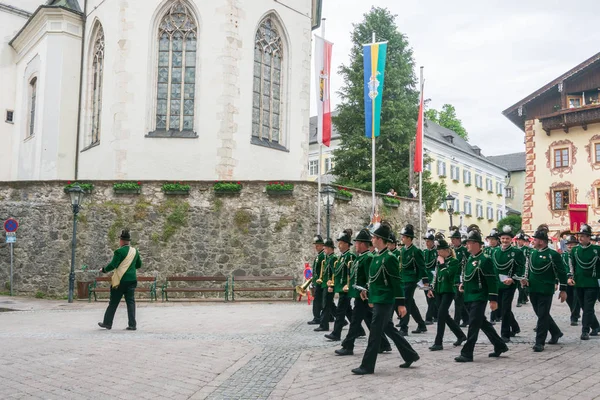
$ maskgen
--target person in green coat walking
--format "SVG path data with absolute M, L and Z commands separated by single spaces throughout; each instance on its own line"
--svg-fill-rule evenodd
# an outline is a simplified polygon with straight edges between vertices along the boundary
M 516 238 L 517 248 L 522 251 L 522 252 L 526 260 L 529 256 L 531 249 L 529 246 L 530 243 L 529 240 L 530 239 L 528 235 L 521 231 L 521 232 L 517 234 Z M 523 287 L 523 285 L 519 284 L 517 286 L 518 292 L 517 307 L 521 307 L 528 302 L 528 296 L 527 287 Z
M 568 278 L 568 284 L 566 289 L 567 295 L 566 301 L 571 311 L 570 322 L 571 326 L 577 326 L 580 318 L 581 308 L 576 293 L 573 277 L 573 266 L 571 253 L 574 247 L 575 247 L 580 243 L 575 235 L 567 235 L 565 239 L 567 250 L 561 254 L 561 256 Z
M 500 241 L 499 232 L 495 227 L 486 238 L 488 242 L 489 246 L 484 248 L 484 254 L 491 258 L 494 253 L 500 248 L 499 243 Z M 499 293 L 498 302 L 498 309 L 491 311 L 490 320 L 493 326 L 497 322 L 501 322 L 501 314 L 502 302 L 501 293 Z
M 114 252 L 112 260 L 108 265 L 101 269 L 101 273 L 107 273 L 114 270 L 111 280 L 110 298 L 108 306 L 104 315 L 103 322 L 97 323 L 101 327 L 110 330 L 112 327 L 115 313 L 122 298 L 125 297 L 127 307 L 128 321 L 127 330 L 137 330 L 137 325 L 135 315 L 135 289 L 137 285 L 137 269 L 141 268 L 142 262 L 138 250 L 130 246 L 131 237 L 129 230 L 123 230 L 120 236 L 119 244 L 119 248 Z
M 433 232 L 428 232 L 423 238 L 425 241 L 426 247 L 423 251 L 425 271 L 430 281 L 432 280 L 433 272 L 436 268 L 438 255 L 435 243 L 436 237 Z M 436 299 L 428 295 L 429 291 L 423 291 L 427 302 L 427 310 L 425 314 L 425 325 L 433 325 L 433 324 L 437 318 L 438 312 Z M 439 233 L 439 237 L 443 238 L 443 234 Z
M 583 223 L 578 234 L 580 244 L 571 250 L 573 269 L 574 269 L 573 276 L 569 280 L 569 284 L 574 285 L 583 311 L 581 340 L 589 340 L 590 330 L 593 336 L 597 336 L 600 326 L 596 317 L 594 307 L 598 297 L 600 273 L 600 246 L 591 244 L 592 231 L 590 226 Z
M 483 242 L 480 231 L 472 230 L 467 237 L 467 245 L 470 255 L 463 272 L 463 281 L 458 290 L 464 290 L 465 304 L 469 314 L 469 326 L 466 343 L 461 350 L 461 355 L 455 358 L 455 362 L 472 362 L 474 348 L 481 329 L 494 346 L 494 350 L 488 357 L 498 357 L 509 349 L 485 316 L 485 312 L 488 300 L 492 310 L 497 309 L 498 291 L 498 278 L 493 263 L 489 257 L 484 254 L 482 250 Z
M 407 311 L 403 303 L 405 299 L 403 286 L 401 281 L 399 261 L 387 248 L 386 243 L 390 242 L 391 227 L 382 223 L 373 233 L 372 241 L 378 252 L 374 257 L 370 265 L 367 291 L 361 291 L 361 298 L 368 300 L 369 306 L 373 307 L 373 313 L 367 347 L 364 354 L 360 367 L 353 369 L 353 373 L 358 375 L 373 374 L 380 346 L 382 333 L 386 335 L 394 342 L 404 361 L 399 368 L 408 368 L 419 359 L 418 355 L 407 341 L 396 330 L 392 321 L 393 309 L 396 304 L 401 304 L 397 307 L 400 315 L 404 316 Z
M 319 326 L 313 330 L 316 332 L 320 332 L 329 331 L 329 325 L 330 319 L 335 313 L 334 293 L 333 272 L 337 261 L 337 257 L 334 253 L 335 249 L 332 238 L 327 238 L 324 242 L 324 247 L 325 259 L 318 278 L 317 281 L 323 291 L 323 310 Z
M 560 291 L 559 298 L 563 303 L 566 299 L 566 290 L 567 276 L 559 253 L 554 250 L 548 248 L 548 226 L 543 224 L 538 228 L 533 236 L 534 240 L 534 248 L 526 262 L 525 279 L 521 280 L 522 285 L 529 287 L 529 293 L 532 306 L 538 318 L 536 329 L 536 339 L 533 348 L 534 352 L 543 352 L 548 332 L 552 335 L 548 344 L 556 344 L 563 334 L 551 316 L 550 311 L 557 278 L 560 284 Z
M 459 346 L 468 339 L 459 326 L 450 316 L 448 310 L 450 305 L 454 299 L 456 291 L 455 281 L 456 275 L 460 275 L 461 271 L 461 267 L 452 250 L 448 244 L 444 239 L 438 239 L 437 244 L 437 255 L 436 264 L 432 287 L 427 293 L 428 297 L 432 299 L 436 298 L 438 303 L 438 319 L 437 332 L 434 343 L 428 350 L 435 351 L 443 350 L 443 339 L 446 325 L 454 333 L 457 339 L 453 346 Z
M 312 266 L 312 281 L 311 285 L 314 291 L 312 305 L 313 319 L 307 323 L 310 325 L 320 325 L 321 314 L 323 310 L 323 291 L 320 284 L 316 282 L 321 273 L 321 268 L 325 258 L 324 247 L 324 242 L 322 236 L 317 234 L 313 239 L 313 244 L 317 253 L 317 255 L 313 261 Z
M 462 244 L 462 237 L 459 228 L 454 225 L 451 229 L 451 234 L 450 238 L 455 256 L 460 265 L 460 272 L 455 279 L 455 287 L 458 288 L 461 282 L 462 272 L 469 257 L 468 249 Z M 456 290 L 454 305 L 454 321 L 461 327 L 466 327 L 468 323 L 468 314 L 464 305 L 464 293 Z

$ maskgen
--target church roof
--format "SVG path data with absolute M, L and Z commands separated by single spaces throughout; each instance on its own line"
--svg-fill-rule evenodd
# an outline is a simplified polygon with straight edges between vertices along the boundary
M 48 0 L 46 3 L 47 6 L 63 7 L 69 9 L 71 9 L 78 12 L 82 12 L 82 11 L 77 0 Z

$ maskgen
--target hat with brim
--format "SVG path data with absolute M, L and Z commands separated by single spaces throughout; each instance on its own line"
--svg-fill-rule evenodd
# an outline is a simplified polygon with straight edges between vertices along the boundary
M 495 239 L 499 239 L 499 233 L 497 229 L 492 229 L 492 230 L 488 236 L 486 236 L 486 239 L 490 239 L 491 238 Z
M 390 243 L 397 244 L 398 241 L 394 233 L 392 232 L 390 232 Z
M 438 239 L 436 242 L 436 246 L 438 250 L 440 250 L 449 249 L 450 247 L 447 241 L 443 239 Z
M 533 238 L 536 239 L 545 241 L 549 241 L 549 239 L 547 231 L 543 230 L 539 230 L 534 233 Z
M 577 233 L 580 235 L 586 235 L 591 237 L 592 235 L 592 230 L 590 226 L 586 224 L 582 224 L 579 232 Z
M 459 230 L 457 229 L 456 229 L 451 232 L 450 239 L 461 239 L 461 234 Z
M 505 225 L 499 233 L 498 237 L 507 236 L 508 236 L 511 238 L 515 237 L 514 236 L 512 228 L 510 225 Z
M 323 239 L 321 235 L 315 235 L 313 239 L 313 244 L 324 244 L 324 243 Z
M 324 242 L 324 246 L 327 247 L 334 249 L 335 247 L 332 239 L 331 238 L 327 238 Z
M 391 229 L 389 226 L 381 224 L 372 234 L 374 237 L 378 237 L 382 239 L 387 242 L 391 242 L 390 234 L 391 235 L 392 234 Z
M 338 236 L 337 241 L 340 242 L 344 242 L 350 245 L 352 244 L 352 240 L 350 236 L 347 233 L 343 232 Z
M 428 240 L 434 241 L 435 239 L 435 235 L 433 233 L 430 233 L 426 234 L 423 238 L 423 239 Z
M 126 241 L 130 241 L 131 239 L 130 233 L 129 230 L 126 229 L 121 232 L 120 239 Z
M 479 231 L 473 230 L 470 232 L 469 232 L 465 241 L 468 242 L 475 242 L 480 244 L 484 244 L 483 243 L 482 237 Z
M 410 238 L 414 238 L 414 229 L 412 225 L 409 224 L 405 226 L 400 233 L 400 235 L 405 236 Z
M 576 236 L 574 235 L 567 235 L 565 238 L 565 242 L 568 244 L 578 244 L 579 242 Z
M 355 242 L 359 242 L 370 243 L 371 241 L 371 236 L 368 230 L 366 229 L 361 229 L 363 230 L 359 231 L 354 240 Z

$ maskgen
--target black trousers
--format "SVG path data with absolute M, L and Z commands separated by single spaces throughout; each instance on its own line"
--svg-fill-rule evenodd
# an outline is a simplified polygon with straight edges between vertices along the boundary
M 314 296 L 312 305 L 313 319 L 315 321 L 320 321 L 323 307 L 323 289 L 319 286 L 318 286 L 314 288 Z
M 351 309 L 350 298 L 347 293 L 340 293 L 336 311 L 335 316 L 335 320 L 333 330 L 331 334 L 339 338 L 341 337 L 341 334 L 348 311 L 350 314 L 350 320 L 352 316 L 352 310 Z
M 512 304 L 514 297 L 516 289 L 516 285 L 511 285 L 513 286 L 499 289 L 499 295 L 502 303 L 501 308 L 501 319 L 502 319 L 500 332 L 502 337 L 507 338 L 511 338 L 511 332 L 520 332 L 520 327 L 512 311 Z
M 502 295 L 504 294 L 499 291 L 498 296 L 498 300 L 497 302 L 498 306 L 496 310 L 492 311 L 491 310 L 490 318 L 490 322 L 494 322 L 501 319 L 502 311 Z
M 436 299 L 437 298 L 429 298 L 427 295 L 428 291 L 424 291 L 424 294 L 426 298 L 427 302 L 427 309 L 425 319 L 427 321 L 433 321 L 434 318 L 437 318 L 438 312 L 438 303 Z
M 441 293 L 436 295 L 438 313 L 437 316 L 438 319 L 437 324 L 437 332 L 434 343 L 437 345 L 442 345 L 446 325 L 458 339 L 466 337 L 459 326 L 450 316 L 448 311 L 451 304 L 454 299 L 454 293 Z
M 468 358 L 472 359 L 475 345 L 477 341 L 480 329 L 484 333 L 493 345 L 496 352 L 507 347 L 506 344 L 502 340 L 490 322 L 486 319 L 485 314 L 487 303 L 486 301 L 480 301 L 478 302 L 471 302 L 465 304 L 469 314 L 469 325 L 466 342 L 461 350 L 461 355 Z
M 408 324 L 411 316 L 413 318 L 419 327 L 425 327 L 425 324 L 418 308 L 414 300 L 414 295 L 417 285 L 416 283 L 405 283 L 405 301 L 407 312 L 405 316 L 400 320 L 400 330 L 408 333 Z
M 598 294 L 599 288 L 584 288 L 576 287 L 577 297 L 582 307 L 583 312 L 582 325 L 582 333 L 589 333 L 591 329 L 599 329 L 599 324 L 595 314 L 594 306 L 598 298 Z
M 465 323 L 468 323 L 469 317 L 464 301 L 464 293 L 457 290 L 455 298 L 454 307 L 455 307 L 454 314 L 454 321 L 458 324 L 460 324 L 461 320 Z
M 552 336 L 560 335 L 561 331 L 560 330 L 551 316 L 550 311 L 552 303 L 553 294 L 549 295 L 537 293 L 530 293 L 529 295 L 532 306 L 538 318 L 536 329 L 536 345 L 544 345 L 549 331 Z
M 523 287 L 520 283 L 517 283 L 518 291 L 518 298 L 517 302 L 521 304 L 525 304 L 528 300 L 528 287 Z
M 328 288 L 323 288 L 323 311 L 321 317 L 320 326 L 322 329 L 329 330 L 329 324 L 331 316 L 336 314 L 336 307 L 334 301 L 334 292 L 328 292 Z
M 571 322 L 576 322 L 579 320 L 581 312 L 581 307 L 577 295 L 576 291 L 574 286 L 567 286 L 566 290 L 567 296 L 566 301 L 571 311 L 571 315 L 570 318 Z
M 372 309 L 368 304 L 368 300 L 364 301 L 359 298 L 355 298 L 354 309 L 353 307 L 352 317 L 349 329 L 345 339 L 341 343 L 343 349 L 353 350 L 354 348 L 355 341 L 363 331 L 362 324 L 363 319 L 369 330 L 371 330 L 371 323 L 373 314 Z M 390 348 L 390 344 L 385 335 L 382 335 L 380 347 L 382 349 L 386 349 Z
M 109 326 L 113 325 L 114 316 L 121 300 L 124 296 L 126 301 L 128 318 L 128 327 L 136 327 L 135 310 L 135 289 L 137 286 L 137 281 L 131 281 L 129 282 L 120 282 L 119 286 L 116 289 L 111 287 L 109 304 L 104 315 L 103 323 Z
M 404 361 L 415 361 L 419 359 L 418 355 L 408 342 L 400 334 L 395 328 L 392 320 L 394 304 L 381 304 L 375 303 L 373 307 L 373 311 L 367 347 L 362 360 L 361 367 L 367 371 L 372 372 L 374 371 L 383 333 L 387 335 L 394 343 Z

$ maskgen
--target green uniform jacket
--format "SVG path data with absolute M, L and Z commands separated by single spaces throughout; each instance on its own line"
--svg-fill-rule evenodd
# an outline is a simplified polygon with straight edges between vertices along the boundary
M 489 257 L 491 257 L 494 252 L 500 248 L 500 246 L 496 246 L 494 247 L 488 246 L 483 249 L 484 254 Z
M 566 283 L 567 277 L 560 254 L 554 250 L 547 248 L 539 250 L 533 249 L 529 257 L 526 276 L 528 280 L 530 293 L 537 293 L 546 295 L 550 295 L 554 294 L 556 281 L 560 281 L 560 291 L 566 290 Z
M 325 258 L 324 250 L 321 250 L 315 258 L 312 265 L 312 282 L 313 286 L 316 286 L 316 280 L 319 278 L 321 271 L 323 261 Z
M 348 250 L 339 257 L 334 272 L 334 293 L 347 293 L 343 291 L 343 287 L 348 284 L 349 280 L 349 272 L 352 265 L 356 257 L 353 253 Z
M 524 276 L 525 268 L 525 257 L 522 251 L 516 247 L 510 246 L 504 249 L 500 246 L 492 253 L 491 257 L 498 274 L 506 275 L 512 278 L 516 275 L 520 277 Z M 517 281 L 513 279 L 513 285 L 507 285 L 499 281 L 499 290 L 512 288 L 517 286 Z
M 429 282 L 428 276 L 425 270 L 425 263 L 422 251 L 412 244 L 410 246 L 401 248 L 401 278 L 404 283 L 415 283 L 422 279 L 424 284 Z
M 470 255 L 467 250 L 466 247 L 461 245 L 460 247 L 455 247 L 453 248 L 461 269 L 459 274 L 455 277 L 455 284 L 459 284 L 460 283 L 460 279 L 464 270 L 464 266 Z
M 399 305 L 404 305 L 404 288 L 400 276 L 400 271 L 399 260 L 389 251 L 385 249 L 373 257 L 370 267 L 368 285 L 368 291 L 369 303 L 388 304 L 394 304 L 396 300 L 399 300 Z
M 425 267 L 425 271 L 427 274 L 429 281 L 433 281 L 433 271 L 435 270 L 437 263 L 437 250 L 435 247 L 431 249 L 425 249 L 421 252 L 423 252 Z
M 357 257 L 353 262 L 350 269 L 350 280 L 351 284 L 348 293 L 350 297 L 355 298 L 359 298 L 360 293 L 357 289 L 353 288 L 353 285 L 357 285 L 362 287 L 367 288 L 368 282 L 369 270 L 371 262 L 373 258 L 373 254 L 367 251 L 357 256 Z
M 571 250 L 571 258 L 574 269 L 574 279 L 576 287 L 591 288 L 595 288 L 599 287 L 598 283 L 598 279 L 600 279 L 600 246 L 596 245 L 590 245 L 586 246 L 578 245 Z
M 561 253 L 561 258 L 563 262 L 563 266 L 567 275 L 568 278 L 572 278 L 573 274 L 571 270 L 570 256 L 570 252 L 564 251 L 566 252 Z
M 463 281 L 464 297 L 465 303 L 479 301 L 497 301 L 499 280 L 491 258 L 485 255 L 483 251 L 474 256 L 470 256 L 465 265 Z
M 460 275 L 461 271 L 461 267 L 459 261 L 453 257 L 448 257 L 443 264 L 437 263 L 433 287 L 436 294 L 447 293 L 456 293 L 456 288 L 455 284 L 457 275 Z
M 396 258 L 400 259 L 401 255 L 401 251 L 400 248 L 396 247 L 395 249 L 390 252 L 396 256 Z
M 324 261 L 322 275 L 322 279 L 321 288 L 328 288 L 327 282 L 333 278 L 333 273 L 335 266 L 337 262 L 337 257 L 334 253 L 329 254 L 331 255 L 326 256 Z
M 114 253 L 113 258 L 109 264 L 101 270 L 102 272 L 107 273 L 119 267 L 120 263 L 128 256 L 130 246 L 126 245 L 118 249 Z M 137 281 L 137 276 L 136 272 L 142 265 L 141 259 L 139 255 L 139 252 L 136 248 L 136 254 L 130 266 L 121 279 L 121 282 L 130 282 Z

